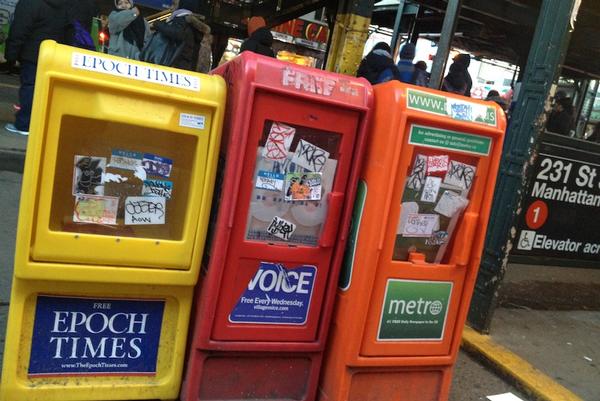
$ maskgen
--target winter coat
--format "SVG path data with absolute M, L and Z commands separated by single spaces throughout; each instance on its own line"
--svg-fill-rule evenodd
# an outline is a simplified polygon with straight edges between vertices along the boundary
M 400 81 L 407 83 L 414 84 L 415 67 L 411 60 L 400 60 L 397 65 L 399 73 L 399 77 Z
M 142 57 L 144 61 L 152 62 L 158 64 L 191 71 L 197 71 L 199 52 L 203 38 L 205 34 L 209 35 L 210 29 L 201 19 L 199 15 L 195 14 L 188 14 L 186 15 L 178 16 L 167 22 L 158 22 L 154 24 L 155 32 L 144 50 Z
M 266 56 L 271 57 L 276 57 L 272 49 L 273 37 L 269 29 L 265 27 L 260 27 L 253 32 L 250 37 L 243 42 L 240 48 L 240 53 L 244 51 L 249 51 Z
M 14 18 L 10 28 L 5 50 L 5 56 L 6 60 L 11 62 L 15 61 L 37 63 L 40 45 L 43 40 L 49 39 L 54 40 L 60 43 L 65 43 L 69 24 L 67 12 L 67 4 L 65 0 L 20 0 L 15 7 Z
M 131 10 L 115 10 L 110 13 L 108 19 L 108 23 L 110 38 L 108 52 L 109 54 L 124 57 L 130 59 L 139 60 L 139 57 L 141 50 L 136 44 L 128 41 L 125 37 L 124 31 L 137 17 L 134 10 L 130 9 Z M 144 20 L 145 26 L 145 38 L 144 43 L 146 43 L 150 35 L 150 31 L 148 23 Z
M 563 135 L 569 136 L 572 128 L 573 116 L 572 110 L 568 109 L 570 110 L 552 111 L 549 115 L 546 126 L 546 130 L 555 133 Z
M 370 52 L 360 63 L 357 73 L 357 77 L 365 77 L 372 85 L 385 82 L 392 80 L 400 80 L 400 75 L 396 66 L 388 53 L 384 50 L 378 49 Z
M 466 66 L 456 61 L 451 64 L 448 75 L 444 79 L 442 83 L 442 90 L 453 93 L 470 97 L 470 94 L 472 83 L 470 75 L 467 70 Z

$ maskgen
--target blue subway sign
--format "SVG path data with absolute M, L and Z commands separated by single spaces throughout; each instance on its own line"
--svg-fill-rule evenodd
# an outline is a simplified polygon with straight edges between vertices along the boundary
M 155 375 L 165 301 L 161 299 L 137 299 L 89 298 L 40 295 L 37 299 L 28 374 L 30 376 L 110 375 Z

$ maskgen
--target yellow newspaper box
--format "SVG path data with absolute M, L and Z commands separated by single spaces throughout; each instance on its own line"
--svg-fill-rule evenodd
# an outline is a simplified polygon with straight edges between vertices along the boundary
M 197 280 L 207 227 L 216 169 L 225 98 L 225 84 L 221 78 L 158 66 L 59 45 L 48 40 L 41 46 L 31 128 L 23 180 L 13 281 L 0 394 L 1 401 L 32 400 L 83 400 L 176 399 L 179 391 L 193 289 Z

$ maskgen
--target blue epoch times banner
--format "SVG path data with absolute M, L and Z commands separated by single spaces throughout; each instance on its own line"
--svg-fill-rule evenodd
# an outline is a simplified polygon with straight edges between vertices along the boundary
M 85 298 L 39 295 L 37 299 L 28 376 L 54 376 L 114 374 L 127 375 L 155 375 L 165 301 L 160 299 L 143 299 Z

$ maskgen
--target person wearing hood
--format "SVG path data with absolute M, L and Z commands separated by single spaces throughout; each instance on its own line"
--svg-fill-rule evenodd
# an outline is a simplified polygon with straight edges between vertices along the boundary
M 150 33 L 148 24 L 145 19 L 141 16 L 140 10 L 134 6 L 133 0 L 115 0 L 115 5 L 116 9 L 109 14 L 108 23 L 110 38 L 108 52 L 109 54 L 131 59 L 138 60 L 141 51 Z
M 249 51 L 269 57 L 276 57 L 272 49 L 273 37 L 270 31 L 266 26 L 264 18 L 256 16 L 250 18 L 248 22 L 248 28 L 247 28 L 249 37 L 242 44 L 240 48 L 240 53 L 244 51 Z
M 144 50 L 142 57 L 144 61 L 152 62 L 158 64 L 191 71 L 198 71 L 200 50 L 205 36 L 210 36 L 210 27 L 202 21 L 203 17 L 199 15 L 200 7 L 198 0 L 180 0 L 177 8 L 166 21 L 159 21 L 154 24 L 155 33 Z
M 400 80 L 400 75 L 397 68 L 392 59 L 390 46 L 384 42 L 378 42 L 361 62 L 357 72 L 357 77 L 363 77 L 368 80 L 372 85 L 385 82 L 392 80 Z
M 400 51 L 400 59 L 397 66 L 399 73 L 400 81 L 408 83 L 414 84 L 415 67 L 413 63 L 413 60 L 415 56 L 416 48 L 414 44 L 409 42 L 403 45 Z
M 29 129 L 38 56 L 41 42 L 48 39 L 62 43 L 66 43 L 69 26 L 67 11 L 67 2 L 63 0 L 21 0 L 16 4 L 13 20 L 6 43 L 5 52 L 5 57 L 9 65 L 13 65 L 18 61 L 21 67 L 19 96 L 20 108 L 16 115 L 15 124 L 7 124 L 5 128 L 9 131 L 23 135 L 28 135 Z
M 453 61 L 448 74 L 444 79 L 442 85 L 442 90 L 470 97 L 471 96 L 472 80 L 467 68 L 470 64 L 470 55 L 462 53 L 454 57 Z

